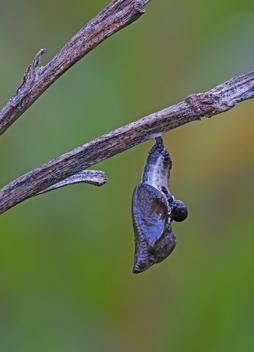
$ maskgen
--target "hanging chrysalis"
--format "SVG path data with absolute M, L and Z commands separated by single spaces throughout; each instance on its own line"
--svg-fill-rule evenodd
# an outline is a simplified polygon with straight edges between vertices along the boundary
M 132 200 L 132 210 L 133 224 L 135 236 L 135 252 L 133 273 L 139 273 L 145 271 L 153 265 L 162 261 L 172 252 L 176 245 L 176 237 L 172 230 L 171 223 L 174 220 L 179 222 L 185 220 L 188 214 L 187 209 L 183 202 L 176 200 L 169 192 L 168 184 L 172 162 L 169 154 L 164 147 L 162 138 L 158 137 L 155 144 L 149 153 L 143 172 L 141 179 L 141 183 L 135 187 Z

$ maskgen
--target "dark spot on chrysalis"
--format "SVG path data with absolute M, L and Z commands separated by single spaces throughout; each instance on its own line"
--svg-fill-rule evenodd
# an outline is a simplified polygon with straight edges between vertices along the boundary
M 165 186 L 162 186 L 161 191 L 162 189 L 162 191 L 166 196 L 168 193 L 168 191 Z
M 172 202 L 171 209 L 171 218 L 177 222 L 179 222 L 183 221 L 187 218 L 188 212 L 187 208 L 183 202 L 179 200 L 175 200 Z

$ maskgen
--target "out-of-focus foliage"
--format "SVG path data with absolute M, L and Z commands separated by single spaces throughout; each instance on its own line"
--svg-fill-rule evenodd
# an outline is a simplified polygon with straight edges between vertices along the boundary
M 132 274 L 134 247 L 131 214 L 131 200 L 133 189 L 140 180 L 143 165 L 153 141 L 147 142 L 94 166 L 107 172 L 109 183 L 100 188 L 88 185 L 76 185 L 28 200 L 0 216 L 0 345 L 3 352 L 155 351 L 190 352 L 252 352 L 254 344 L 254 281 L 253 277 L 254 225 L 254 196 L 253 187 L 254 165 L 254 130 L 253 115 L 254 101 L 250 100 L 221 115 L 188 124 L 164 135 L 164 141 L 173 161 L 170 183 L 172 193 L 187 204 L 190 217 L 183 223 L 172 225 L 178 241 L 176 249 L 168 259 L 139 275 Z M 0 181 L 2 186 L 28 171 L 76 147 L 116 128 L 185 99 L 188 94 L 206 91 L 234 76 L 254 70 L 254 2 L 248 0 L 178 1 L 152 0 L 146 7 L 146 14 L 130 26 L 113 35 L 72 68 L 41 96 L 31 108 L 0 138 Z M 59 1 L 1 0 L 0 5 L 0 102 L 3 107 L 21 82 L 24 72 L 36 53 L 44 46 L 47 50 L 41 61 L 44 66 L 80 28 L 99 11 L 108 4 L 108 0 Z

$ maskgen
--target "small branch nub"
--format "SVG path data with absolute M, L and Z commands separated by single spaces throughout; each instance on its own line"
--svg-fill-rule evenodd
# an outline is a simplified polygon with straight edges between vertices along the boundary
M 41 56 L 45 53 L 46 49 L 41 49 L 35 56 L 33 61 L 32 64 L 30 64 L 25 72 L 23 79 L 21 84 L 17 90 L 15 95 L 10 98 L 10 102 L 11 106 L 15 108 L 21 100 L 21 96 L 22 96 L 29 92 L 34 81 L 38 80 L 39 74 L 43 66 L 39 67 L 40 63 Z

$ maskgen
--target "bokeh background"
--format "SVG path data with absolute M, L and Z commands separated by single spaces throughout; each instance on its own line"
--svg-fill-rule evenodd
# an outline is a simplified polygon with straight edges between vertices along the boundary
M 190 217 L 183 223 L 172 225 L 179 244 L 168 259 L 139 275 L 132 274 L 134 247 L 131 213 L 132 190 L 139 183 L 146 156 L 154 142 L 151 140 L 94 166 L 108 173 L 108 183 L 100 188 L 89 185 L 71 186 L 25 201 L 0 216 L 0 352 L 47 352 L 120 351 L 197 352 L 254 351 L 254 258 L 254 192 L 253 187 L 254 165 L 254 141 L 253 100 L 249 100 L 218 116 L 185 125 L 164 135 L 164 142 L 173 160 L 170 184 L 171 194 L 187 203 Z M 206 91 L 230 78 L 254 69 L 254 2 L 249 0 L 178 1 L 152 0 L 145 8 L 147 13 L 136 22 L 107 39 L 54 83 L 0 139 L 0 181 L 1 187 L 23 174 L 105 133 L 183 100 L 190 94 Z M 46 0 L 42 1 L 16 0 L 0 0 L 0 106 L 4 106 L 20 84 L 25 70 L 40 48 L 47 48 L 41 62 L 44 66 L 79 29 L 108 4 L 110 0 Z

